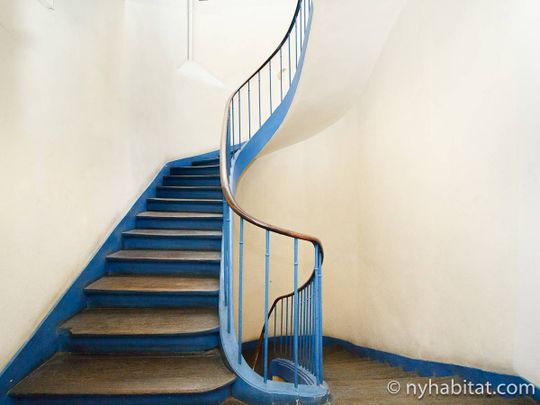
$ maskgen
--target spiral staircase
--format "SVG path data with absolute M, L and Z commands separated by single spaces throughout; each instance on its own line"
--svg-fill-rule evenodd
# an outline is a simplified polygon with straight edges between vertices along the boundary
M 22 378 L 10 378 L 7 384 L 9 392 L 1 401 L 11 404 L 175 404 L 220 403 L 232 396 L 248 403 L 325 403 L 328 398 L 328 388 L 323 380 L 321 279 L 323 248 L 318 238 L 267 223 L 253 216 L 236 201 L 234 192 L 239 177 L 277 131 L 291 105 L 300 78 L 313 15 L 313 0 L 298 0 L 289 29 L 273 53 L 230 97 L 226 104 L 219 152 L 167 166 L 152 194 L 146 197 L 145 208 L 137 212 L 132 228 L 121 233 L 121 248 L 106 254 L 103 273 L 74 293 L 80 305 L 51 330 L 39 330 L 22 353 L 29 357 L 39 352 L 39 335 L 47 333 L 48 351 L 44 349 L 38 364 L 15 362 L 7 369 Z M 259 253 L 265 264 L 265 273 L 253 275 L 264 282 L 264 312 L 260 314 L 261 330 L 254 356 L 244 358 L 243 311 L 249 304 L 244 289 L 244 227 L 248 223 L 265 235 L 265 249 Z M 289 239 L 293 248 L 290 292 L 275 298 L 269 294 L 271 250 L 270 240 L 276 234 Z M 313 268 L 307 280 L 300 280 L 298 244 L 306 242 L 313 246 Z

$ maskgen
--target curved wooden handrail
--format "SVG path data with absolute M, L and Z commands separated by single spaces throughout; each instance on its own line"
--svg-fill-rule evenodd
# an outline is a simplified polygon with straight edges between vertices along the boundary
M 230 185 L 228 169 L 228 136 L 229 114 L 230 107 L 236 95 L 255 77 L 263 70 L 280 51 L 290 36 L 294 28 L 297 21 L 298 15 L 301 11 L 302 0 L 298 0 L 296 9 L 290 25 L 282 40 L 269 57 L 261 64 L 259 68 L 232 93 L 227 100 L 223 118 L 220 151 L 220 174 L 221 186 L 225 200 L 231 209 L 240 217 L 246 221 L 262 229 L 296 239 L 310 242 L 319 250 L 321 266 L 324 259 L 324 250 L 321 240 L 314 236 L 295 231 L 265 222 L 257 218 L 250 214 L 239 205 L 235 198 Z M 293 296 L 295 291 L 278 297 L 274 301 L 267 315 L 269 318 L 279 301 Z M 263 326 L 258 342 L 253 368 L 255 367 L 263 342 L 265 330 Z M 315 267 L 309 278 L 297 291 L 303 290 L 315 277 Z
M 229 107 L 235 95 L 254 77 L 260 72 L 279 51 L 291 33 L 300 10 L 301 0 L 298 0 L 297 6 L 295 12 L 292 22 L 287 32 L 277 48 L 265 62 L 240 86 L 230 95 L 227 101 L 223 119 L 220 152 L 220 172 L 221 186 L 225 198 L 228 204 L 235 213 L 250 223 L 256 226 L 282 235 L 301 240 L 307 241 L 319 246 L 322 261 L 324 257 L 324 252 L 322 243 L 317 237 L 291 230 L 267 223 L 251 215 L 240 206 L 235 199 L 231 189 L 227 171 L 227 132 Z
M 232 210 L 239 216 L 248 222 L 258 227 L 289 237 L 310 242 L 314 245 L 318 245 L 321 253 L 321 260 L 324 256 L 322 242 L 317 237 L 305 234 L 270 224 L 256 218 L 239 206 L 231 191 L 227 171 L 225 159 L 226 159 L 226 144 L 222 144 L 220 152 L 220 169 L 221 185 L 225 199 Z

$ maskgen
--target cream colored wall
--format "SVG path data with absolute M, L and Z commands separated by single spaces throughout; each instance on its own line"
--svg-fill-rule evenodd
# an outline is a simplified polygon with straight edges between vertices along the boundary
M 454 363 L 501 372 L 519 373 L 539 385 L 537 266 L 538 138 L 538 66 L 539 6 L 534 0 L 446 0 L 442 1 L 408 0 L 395 23 L 367 84 L 350 81 L 351 91 L 357 91 L 354 101 L 333 124 L 322 123 L 311 132 L 312 137 L 291 146 L 284 138 L 297 136 L 294 129 L 317 119 L 318 108 L 300 108 L 305 93 L 312 100 L 320 94 L 324 106 L 326 90 L 301 81 L 298 97 L 270 152 L 254 162 L 239 183 L 238 200 L 250 212 L 267 221 L 320 236 L 327 250 L 323 277 L 325 333 L 357 344 L 417 358 Z M 310 60 L 317 50 L 309 53 L 305 69 L 331 69 L 334 61 L 321 58 Z M 277 278 L 289 270 L 287 260 L 273 260 Z M 351 20 L 342 20 L 343 25 L 353 25 L 357 14 L 350 12 Z M 362 53 L 361 45 L 342 52 Z
M 540 70 L 540 52 L 538 46 L 540 19 L 540 4 L 536 2 L 519 2 L 512 16 L 520 22 L 517 30 L 520 34 L 516 46 L 516 75 L 517 79 L 516 92 L 521 95 L 517 104 L 516 112 L 519 137 L 519 147 L 518 152 L 519 162 L 518 253 L 518 282 L 516 328 L 514 346 L 514 368 L 521 375 L 540 386 L 540 310 L 540 295 L 537 290 L 540 285 L 540 274 L 539 270 L 540 256 L 538 229 L 540 229 L 540 216 L 538 208 L 540 204 L 540 159 L 538 158 L 540 149 L 540 115 L 537 110 L 540 103 L 540 82 L 537 78 L 537 74 Z
M 0 180 L 4 191 L 0 200 L 0 298 L 0 368 L 4 365 L 31 334 L 39 322 L 77 276 L 110 232 L 166 161 L 218 148 L 223 109 L 229 88 L 214 88 L 182 77 L 177 71 L 186 57 L 186 2 L 178 0 L 55 0 L 55 10 L 50 10 L 39 0 L 0 0 Z M 261 0 L 234 0 L 195 2 L 195 59 L 228 87 L 232 87 L 266 57 L 288 26 L 294 7 L 292 0 L 273 1 L 272 6 Z

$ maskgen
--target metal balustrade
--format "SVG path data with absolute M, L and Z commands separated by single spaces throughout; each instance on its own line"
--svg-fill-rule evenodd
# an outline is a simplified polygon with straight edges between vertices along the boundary
M 236 334 L 237 354 L 235 360 L 239 366 L 246 362 L 242 354 L 243 334 L 243 315 L 245 302 L 244 279 L 244 229 L 247 222 L 260 229 L 265 239 L 265 250 L 261 254 L 261 261 L 264 265 L 264 273 L 259 276 L 264 279 L 264 313 L 260 315 L 263 324 L 254 359 L 250 364 L 254 370 L 261 360 L 262 379 L 265 385 L 274 376 L 276 367 L 280 363 L 290 370 L 287 381 L 297 387 L 301 385 L 323 385 L 322 348 L 322 313 L 321 276 L 323 257 L 322 243 L 315 237 L 275 226 L 264 222 L 247 213 L 236 201 L 232 189 L 235 160 L 271 119 L 290 92 L 300 72 L 299 66 L 306 48 L 313 11 L 313 0 L 299 0 L 292 21 L 286 34 L 277 48 L 270 56 L 229 98 L 224 116 L 220 155 L 220 177 L 224 196 L 223 263 L 223 289 L 227 334 Z M 271 237 L 275 233 L 289 238 L 293 248 L 292 267 L 293 283 L 288 294 L 275 298 L 269 296 L 269 287 L 271 272 Z M 299 241 L 307 241 L 313 245 L 314 264 L 311 274 L 306 282 L 299 286 Z M 234 227 L 236 221 L 239 226 L 238 241 L 234 237 Z M 238 261 L 233 257 L 237 245 Z

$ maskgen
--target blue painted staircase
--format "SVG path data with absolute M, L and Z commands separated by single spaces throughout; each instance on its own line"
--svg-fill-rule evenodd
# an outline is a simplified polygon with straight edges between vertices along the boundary
M 61 349 L 11 389 L 10 402 L 17 404 L 178 404 L 219 403 L 229 397 L 235 376 L 221 359 L 218 308 L 223 216 L 223 195 L 220 187 L 218 158 L 193 161 L 191 165 L 170 167 L 169 174 L 163 176 L 154 197 L 147 199 L 147 211 L 137 213 L 136 228 L 122 233 L 122 249 L 108 255 L 106 259 L 106 272 L 104 276 L 88 284 L 84 289 L 86 308 L 57 326 L 62 340 Z

